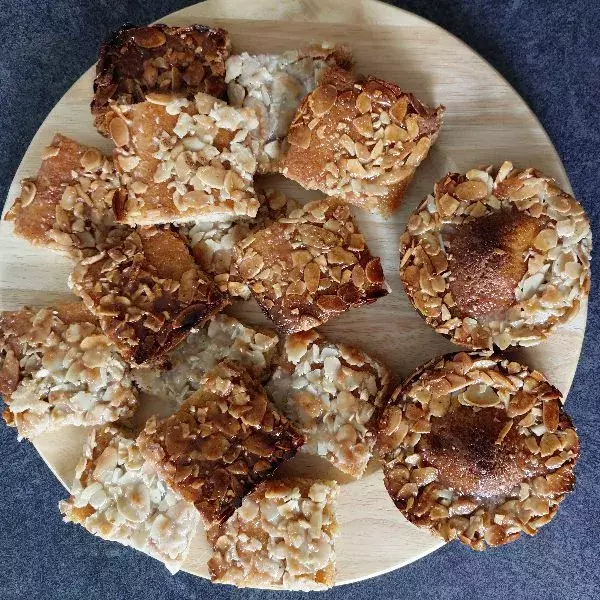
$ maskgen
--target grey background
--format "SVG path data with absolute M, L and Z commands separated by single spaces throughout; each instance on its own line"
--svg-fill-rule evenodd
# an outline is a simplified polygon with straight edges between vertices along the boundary
M 600 5 L 598 0 L 501 0 L 413 0 L 394 3 L 432 20 L 464 40 L 498 69 L 532 107 L 551 137 L 563 161 L 578 199 L 587 207 L 597 237 L 600 212 L 597 196 L 600 185 L 597 148 L 600 143 L 600 120 L 598 115 L 600 54 Z M 576 492 L 568 498 L 554 521 L 538 535 L 480 555 L 454 542 L 418 562 L 390 574 L 325 593 L 322 597 L 353 599 L 381 598 L 460 599 L 600 599 L 599 533 L 600 523 L 598 364 L 600 339 L 598 273 L 596 268 L 583 353 L 569 400 L 569 410 L 577 425 L 583 444 Z M 300 594 L 280 594 L 215 586 L 185 573 L 172 577 L 155 561 L 119 545 L 95 539 L 79 527 L 62 525 L 56 505 L 65 492 L 27 441 L 17 445 L 15 432 L 0 424 L 0 518 L 0 599 L 105 599 L 280 598 L 292 598 Z M 26 147 L 47 113 L 95 58 L 100 41 L 112 29 L 124 22 L 148 23 L 190 3 L 176 0 L 119 1 L 97 0 L 0 0 L 0 198 L 4 199 L 10 182 Z

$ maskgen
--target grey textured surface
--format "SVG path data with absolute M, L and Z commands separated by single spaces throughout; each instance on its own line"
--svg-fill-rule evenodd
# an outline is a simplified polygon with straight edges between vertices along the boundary
M 395 3 L 434 21 L 464 40 L 500 71 L 532 107 L 550 135 L 564 163 L 577 197 L 584 203 L 593 223 L 596 239 L 600 239 L 599 168 L 600 123 L 597 106 L 600 90 L 600 40 L 596 33 L 600 22 L 600 4 L 595 0 L 507 0 L 495 3 L 489 0 L 416 0 Z M 460 599 L 600 599 L 600 512 L 599 455 L 600 451 L 599 386 L 600 307 L 599 272 L 595 271 L 584 351 L 569 399 L 569 408 L 584 442 L 576 492 L 566 500 L 557 518 L 537 536 L 484 554 L 475 553 L 455 543 L 401 570 L 355 585 L 335 589 L 322 597 L 353 599 L 381 598 Z M 101 542 L 77 527 L 62 525 L 56 506 L 65 492 L 28 443 L 17 444 L 14 432 L 0 424 L 0 538 L 2 561 L 0 599 L 126 599 L 257 598 L 292 598 L 300 594 L 279 594 L 214 586 L 185 573 L 172 577 L 157 562 L 116 544 Z M 21 156 L 45 115 L 83 71 L 94 62 L 99 43 L 109 30 L 126 21 L 148 23 L 189 3 L 180 1 L 36 0 L 0 0 L 2 55 L 0 62 L 0 198 L 4 198 Z

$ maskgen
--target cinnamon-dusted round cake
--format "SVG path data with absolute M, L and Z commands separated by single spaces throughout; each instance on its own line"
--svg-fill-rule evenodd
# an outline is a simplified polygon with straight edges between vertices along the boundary
M 504 349 L 511 345 L 529 346 L 539 343 L 558 325 L 572 318 L 589 292 L 589 263 L 592 243 L 589 222 L 581 205 L 556 185 L 555 181 L 532 168 L 518 170 L 508 161 L 498 169 L 473 169 L 464 174 L 450 173 L 435 184 L 434 193 L 424 200 L 410 218 L 400 245 L 400 274 L 407 293 L 414 306 L 430 325 L 456 343 L 474 349 L 498 347 Z
M 446 540 L 458 539 L 478 551 L 516 540 L 522 531 L 532 536 L 555 515 L 559 504 L 574 486 L 575 478 L 573 471 L 579 451 L 579 439 L 570 419 L 562 409 L 560 392 L 550 385 L 542 373 L 488 352 L 459 353 L 435 359 L 422 367 L 395 391 L 380 420 L 377 446 L 384 463 L 385 485 L 394 503 L 412 523 L 429 529 Z

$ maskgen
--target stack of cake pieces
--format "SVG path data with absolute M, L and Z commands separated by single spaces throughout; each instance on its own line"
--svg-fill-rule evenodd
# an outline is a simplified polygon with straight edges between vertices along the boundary
M 228 32 L 218 28 L 157 26 L 120 28 L 101 48 L 91 110 L 97 130 L 115 145 L 110 156 L 58 134 L 44 152 L 37 177 L 23 182 L 22 191 L 7 214 L 16 234 L 38 246 L 66 254 L 74 261 L 68 285 L 81 301 L 0 315 L 0 388 L 7 405 L 3 418 L 27 439 L 65 425 L 92 426 L 71 489 L 71 497 L 59 506 L 65 518 L 108 540 L 115 540 L 159 558 L 174 572 L 182 566 L 199 522 L 203 523 L 215 552 L 208 564 L 213 580 L 243 586 L 271 586 L 305 590 L 327 588 L 335 583 L 336 482 L 277 477 L 277 468 L 300 450 L 322 457 L 346 475 L 361 477 L 373 452 L 376 422 L 387 397 L 389 373 L 383 364 L 358 349 L 328 340 L 313 329 L 352 308 L 371 303 L 389 293 L 382 268 L 353 220 L 349 203 L 388 215 L 398 206 L 416 169 L 425 158 L 440 129 L 443 107 L 431 109 L 393 83 L 353 74 L 353 59 L 345 47 L 322 44 L 274 55 L 232 54 Z M 256 174 L 279 173 L 327 196 L 303 206 L 275 191 L 258 188 Z M 277 331 L 250 326 L 220 312 L 235 298 L 254 297 Z M 150 399 L 161 406 L 160 415 L 143 410 Z

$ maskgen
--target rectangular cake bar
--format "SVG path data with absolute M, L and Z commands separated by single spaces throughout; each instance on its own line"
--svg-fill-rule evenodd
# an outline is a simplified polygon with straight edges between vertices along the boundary
M 96 126 L 101 134 L 108 136 L 107 114 L 111 103 L 123 105 L 143 102 L 147 93 L 172 93 L 191 99 L 197 91 L 220 97 L 225 93 L 225 61 L 230 54 L 231 42 L 228 34 L 224 29 L 207 27 L 199 24 L 180 27 L 174 27 L 161 24 L 140 27 L 126 25 L 111 34 L 102 44 L 96 70 L 94 85 L 94 96 L 91 107 Z
M 335 579 L 335 556 L 334 543 L 338 528 L 335 513 L 335 502 L 339 489 L 336 482 L 293 478 L 264 482 L 245 498 L 242 505 L 224 525 L 209 532 L 209 538 L 215 551 L 208 563 L 212 581 L 235 585 L 239 587 L 280 588 L 301 591 L 323 590 L 333 586 Z
M 343 472 L 356 478 L 362 475 L 372 455 L 375 439 L 373 428 L 387 395 L 390 379 L 389 371 L 381 362 L 350 346 L 331 342 L 313 330 L 292 335 L 286 338 L 278 366 L 265 388 L 275 405 L 296 424 L 307 440 L 301 450 L 322 456 Z
M 272 330 L 252 327 L 226 314 L 218 314 L 202 327 L 193 330 L 179 346 L 165 355 L 164 365 L 160 368 L 139 368 L 134 371 L 133 376 L 135 383 L 145 392 L 160 398 L 162 402 L 178 407 L 194 392 L 201 389 L 201 382 L 208 371 L 212 370 L 218 363 L 225 359 L 233 360 L 241 365 L 258 381 L 265 379 L 271 374 L 273 361 L 276 357 L 278 337 Z
M 84 301 L 89 310 L 99 319 L 103 331 L 114 342 L 125 359 L 138 365 L 156 363 L 165 353 L 183 340 L 191 328 L 202 325 L 205 321 L 229 304 L 227 298 L 219 292 L 209 277 L 198 268 L 184 239 L 175 231 L 155 228 L 142 228 L 128 232 L 124 239 L 108 249 L 78 262 L 70 278 L 70 286 Z
M 167 484 L 143 458 L 131 433 L 123 428 L 108 426 L 91 432 L 84 448 L 84 453 L 77 467 L 70 497 L 58 505 L 65 521 L 80 524 L 91 533 L 107 540 L 114 541 L 141 551 L 163 562 L 173 574 L 180 569 L 187 555 L 199 521 L 198 514 L 193 505 L 171 490 Z
M 23 180 L 20 195 L 7 213 L 5 219 L 13 222 L 15 233 L 35 245 L 49 248 L 78 258 L 94 253 L 95 249 L 101 246 L 108 233 L 116 226 L 112 206 L 113 200 L 120 192 L 120 181 L 112 161 L 101 154 L 96 148 L 85 146 L 57 133 L 49 147 L 44 150 L 42 163 L 35 179 Z
M 370 303 L 389 293 L 379 258 L 372 256 L 362 235 L 352 220 L 349 208 L 342 200 L 332 198 L 311 202 L 273 223 L 252 233 L 235 247 L 230 282 L 237 281 L 248 286 L 260 307 L 282 333 L 291 333 L 310 329 L 320 325 L 354 307 Z
M 395 84 L 372 77 L 358 81 L 338 71 L 337 75 L 318 87 L 302 101 L 290 127 L 286 142 L 285 155 L 281 162 L 281 173 L 308 189 L 315 189 L 332 196 L 342 196 L 349 202 L 380 213 L 387 217 L 398 207 L 417 168 L 426 157 L 437 137 L 442 123 L 443 107 L 429 108 L 413 95 L 405 92 Z
M 232 107 L 214 97 L 199 93 L 192 102 L 180 97 L 155 94 L 148 95 L 146 101 L 137 104 L 121 106 L 113 105 L 107 118 L 109 131 L 116 146 L 114 153 L 115 166 L 119 169 L 126 192 L 116 197 L 113 206 L 118 221 L 130 225 L 147 225 L 196 221 L 230 221 L 256 217 L 259 205 L 253 185 L 253 179 L 257 166 L 256 158 L 258 141 L 253 134 L 259 125 L 255 113 L 252 109 Z
M 129 368 L 117 351 L 116 347 L 101 330 L 96 320 L 79 301 L 37 310 L 24 309 L 20 311 L 0 313 L 0 391 L 6 404 L 3 416 L 8 425 L 16 427 L 20 438 L 30 438 L 65 425 L 89 426 L 102 424 L 131 416 L 137 404 L 137 393 L 131 382 Z
M 152 463 L 167 480 L 173 489 L 195 504 L 207 528 L 226 520 L 241 503 L 243 497 L 277 468 L 285 460 L 293 456 L 304 441 L 293 425 L 275 409 L 260 386 L 236 363 L 226 361 L 219 364 L 201 380 L 199 391 L 191 395 L 175 414 L 163 420 L 149 419 L 138 440 L 143 456 Z

